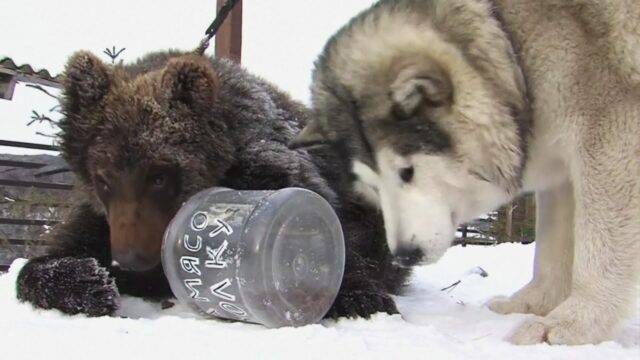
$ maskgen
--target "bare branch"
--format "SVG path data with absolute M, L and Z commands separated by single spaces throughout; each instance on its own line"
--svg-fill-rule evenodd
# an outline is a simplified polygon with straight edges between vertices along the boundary
M 36 132 L 36 136 L 37 135 L 49 138 L 56 139 L 59 137 L 57 135 L 45 134 L 41 132 Z
M 57 96 L 52 94 L 46 90 L 46 89 L 39 85 L 35 84 L 26 84 L 26 87 L 30 87 L 38 90 L 53 98 L 57 100 L 59 100 L 61 99 Z
M 41 114 L 32 109 L 31 121 L 29 122 L 28 122 L 27 126 L 31 126 L 33 123 L 38 122 L 39 124 L 45 122 L 49 123 L 49 125 L 53 128 L 57 126 L 58 122 L 45 115 L 44 114 L 44 113 Z
M 459 280 L 450 285 L 446 287 L 441 289 L 441 291 L 445 291 L 446 290 L 455 288 L 457 285 L 461 283 L 461 280 Z
M 122 52 L 126 50 L 124 47 L 119 50 L 116 51 L 116 49 L 114 45 L 112 48 L 113 49 L 105 48 L 106 49 L 102 52 L 111 58 L 112 65 L 113 63 L 114 65 L 115 61 Z

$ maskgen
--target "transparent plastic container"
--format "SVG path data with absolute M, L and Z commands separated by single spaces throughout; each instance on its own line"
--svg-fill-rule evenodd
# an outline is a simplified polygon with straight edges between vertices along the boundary
M 199 313 L 206 316 L 263 324 L 268 327 L 299 326 L 318 322 L 327 312 L 336 298 L 343 276 L 345 256 L 344 239 L 339 219 L 330 205 L 319 195 L 309 190 L 298 188 L 287 188 L 275 191 L 238 191 L 225 188 L 210 188 L 194 195 L 182 206 L 166 230 L 162 248 L 162 264 L 173 292 L 179 301 L 188 304 Z

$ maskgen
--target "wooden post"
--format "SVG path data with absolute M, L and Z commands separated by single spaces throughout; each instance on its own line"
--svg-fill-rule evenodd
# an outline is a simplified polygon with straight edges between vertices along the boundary
M 0 68 L 0 99 L 11 100 L 13 95 L 17 80 L 15 76 L 11 74 L 2 72 Z
M 242 0 L 239 0 L 218 31 L 215 36 L 215 57 L 221 57 L 228 58 L 238 63 L 242 62 L 241 61 L 242 33 Z M 226 0 L 217 0 L 217 8 L 220 9 L 224 4 Z
M 505 230 L 504 234 L 508 242 L 512 241 L 513 219 L 514 204 L 513 202 L 505 206 Z
M 466 225 L 464 225 L 461 230 L 462 234 L 462 238 L 461 241 L 462 247 L 466 247 L 467 244 L 466 241 L 468 234 L 468 226 Z

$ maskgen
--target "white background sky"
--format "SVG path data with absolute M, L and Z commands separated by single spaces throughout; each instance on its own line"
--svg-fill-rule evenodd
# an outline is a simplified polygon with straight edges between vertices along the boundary
M 127 47 L 120 59 L 131 61 L 147 52 L 171 48 L 190 50 L 196 47 L 215 14 L 216 0 L 107 0 L 3 0 L 0 24 L 0 57 L 9 56 L 19 63 L 28 63 L 38 68 L 45 68 L 55 74 L 61 72 L 69 55 L 79 49 L 89 50 L 109 61 L 102 52 L 105 47 Z M 354 15 L 371 4 L 374 0 L 243 0 L 243 34 L 242 63 L 249 70 L 273 82 L 291 94 L 294 98 L 307 102 L 312 64 L 328 38 Z M 44 112 L 56 104 L 54 100 L 35 90 L 18 85 L 12 101 L 0 100 L 0 139 L 44 143 L 50 143 L 50 139 L 35 135 L 36 131 L 51 133 L 51 128 L 47 125 L 26 127 L 32 110 Z M 0 147 L 0 153 L 40 153 L 5 147 Z M 213 55 L 213 48 L 207 51 Z

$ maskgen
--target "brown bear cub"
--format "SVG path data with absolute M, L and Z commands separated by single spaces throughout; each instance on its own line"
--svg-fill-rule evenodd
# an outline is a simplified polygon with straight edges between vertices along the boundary
M 52 246 L 47 256 L 32 259 L 22 268 L 17 281 L 18 298 L 43 308 L 55 308 L 70 314 L 83 313 L 93 316 L 113 314 L 119 305 L 119 293 L 152 298 L 171 297 L 171 292 L 160 263 L 161 242 L 165 228 L 182 203 L 192 194 L 215 185 L 238 189 L 276 189 L 292 186 L 308 188 L 322 195 L 334 206 L 342 222 L 347 250 L 345 276 L 338 296 L 327 317 L 367 317 L 376 312 L 397 313 L 397 308 L 389 294 L 398 292 L 405 283 L 410 270 L 394 266 L 386 244 L 382 219 L 378 210 L 368 206 L 353 191 L 348 163 L 328 149 L 292 150 L 286 146 L 308 121 L 310 114 L 306 107 L 294 101 L 281 91 L 229 61 L 173 52 L 154 53 L 128 66 L 109 66 L 87 52 L 79 52 L 72 57 L 66 67 L 62 105 L 64 118 L 60 121 L 62 154 L 75 174 L 78 198 L 70 215 L 53 233 Z

